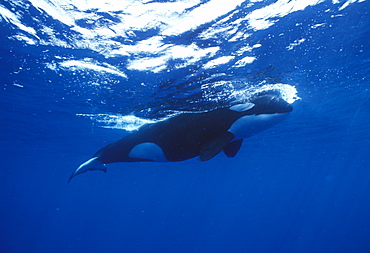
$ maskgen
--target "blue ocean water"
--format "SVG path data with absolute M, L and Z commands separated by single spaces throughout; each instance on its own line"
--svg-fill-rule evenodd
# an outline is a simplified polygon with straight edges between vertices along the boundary
M 245 1 L 241 0 L 133 1 L 34 0 L 30 1 L 2 0 L 0 4 L 1 147 L 0 194 L 0 252 L 370 252 L 370 44 L 369 0 Z M 77 177 L 67 184 L 68 179 L 75 168 L 88 159 L 99 149 L 147 121 L 155 121 L 178 111 L 205 111 L 248 98 L 252 92 L 275 88 L 293 102 L 294 111 L 283 122 L 259 134 L 245 140 L 237 156 L 231 159 L 221 154 L 206 163 L 195 159 L 176 163 L 127 163 L 108 164 L 108 173 L 90 172 Z

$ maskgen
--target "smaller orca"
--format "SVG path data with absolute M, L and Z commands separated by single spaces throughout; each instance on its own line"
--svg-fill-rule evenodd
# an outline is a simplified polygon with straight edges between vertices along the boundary
M 163 121 L 143 125 L 139 129 L 128 134 L 122 138 L 104 147 L 95 153 L 93 157 L 78 167 L 69 178 L 68 183 L 75 176 L 90 170 L 100 170 L 106 172 L 106 168 L 105 164 L 120 162 L 173 162 L 187 160 L 198 156 L 200 161 L 206 161 L 212 158 L 222 151 L 229 157 L 234 157 L 239 150 L 244 139 L 264 130 L 278 123 L 286 117 L 293 109 L 292 105 L 288 103 L 278 95 L 267 93 L 253 97 L 250 102 L 237 104 L 225 108 L 221 108 L 201 113 L 183 113 Z

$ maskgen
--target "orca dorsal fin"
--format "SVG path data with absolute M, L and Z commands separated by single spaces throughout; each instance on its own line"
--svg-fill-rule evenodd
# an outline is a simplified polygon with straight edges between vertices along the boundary
M 244 139 L 238 139 L 240 140 L 236 140 L 229 143 L 223 148 L 223 150 L 227 157 L 231 158 L 235 157 L 239 150 L 240 150 L 243 140 Z
M 215 156 L 223 150 L 228 143 L 228 142 L 234 138 L 234 136 L 230 131 L 229 133 L 228 131 L 223 134 L 217 138 L 207 143 L 202 147 L 199 158 L 200 161 L 205 161 L 209 160 Z
M 244 103 L 242 104 L 237 104 L 230 107 L 229 109 L 233 111 L 239 112 L 243 112 L 253 108 L 256 105 L 252 103 Z

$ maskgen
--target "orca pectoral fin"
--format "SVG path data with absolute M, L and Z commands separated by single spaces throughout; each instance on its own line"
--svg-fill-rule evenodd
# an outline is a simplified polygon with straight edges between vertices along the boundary
M 205 161 L 209 160 L 215 156 L 222 151 L 229 141 L 233 139 L 234 135 L 230 132 L 226 132 L 216 139 L 213 140 L 205 144 L 202 148 L 199 158 L 200 161 Z
M 94 157 L 82 164 L 73 172 L 68 181 L 68 184 L 71 180 L 71 179 L 77 175 L 84 173 L 88 171 L 96 170 L 100 170 L 104 172 L 108 171 L 107 170 L 105 164 L 104 165 L 101 161 L 97 160 L 99 158 L 95 157 Z
M 226 145 L 223 150 L 227 157 L 231 158 L 235 157 L 239 150 L 240 150 L 243 140 L 244 139 L 240 139 L 231 142 Z

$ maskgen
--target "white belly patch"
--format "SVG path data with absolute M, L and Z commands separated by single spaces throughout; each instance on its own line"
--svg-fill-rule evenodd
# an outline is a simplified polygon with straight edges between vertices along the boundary
M 243 139 L 265 130 L 278 123 L 284 119 L 289 113 L 277 113 L 275 114 L 268 114 L 252 115 L 248 115 L 240 118 L 234 122 L 228 131 L 234 134 L 235 138 L 233 139 Z
M 149 142 L 145 142 L 147 143 L 142 143 L 137 145 L 130 151 L 129 156 L 129 157 L 134 158 L 149 159 L 155 162 L 168 162 L 162 150 L 157 144 Z

